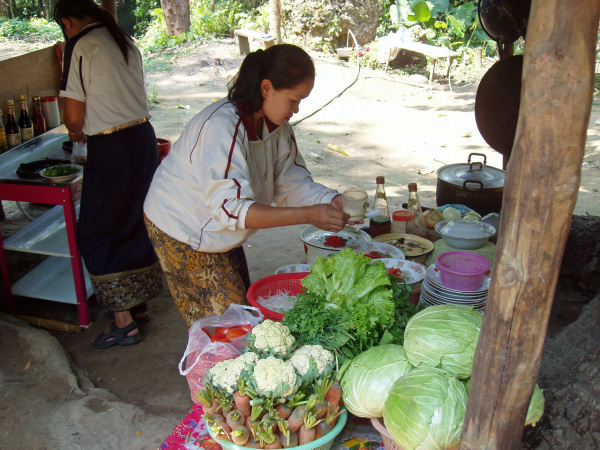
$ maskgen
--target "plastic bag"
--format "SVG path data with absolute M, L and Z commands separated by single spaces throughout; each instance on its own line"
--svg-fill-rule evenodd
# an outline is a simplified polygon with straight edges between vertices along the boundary
M 219 362 L 239 356 L 247 335 L 241 336 L 231 339 L 231 343 L 223 342 L 212 342 L 209 333 L 213 334 L 217 327 L 231 327 L 250 324 L 253 328 L 264 316 L 258 308 L 243 305 L 231 304 L 226 312 L 222 315 L 211 315 L 193 322 L 188 332 L 188 344 L 184 354 L 179 364 L 180 374 L 186 376 L 190 390 L 191 398 L 196 405 L 202 404 L 195 396 L 197 392 L 204 389 L 203 380 L 206 372 Z M 185 360 L 185 370 L 182 368 Z
M 86 163 L 87 159 L 87 142 L 76 142 L 74 141 L 72 146 L 73 150 L 72 152 L 71 161 L 73 164 L 77 164 L 81 165 Z

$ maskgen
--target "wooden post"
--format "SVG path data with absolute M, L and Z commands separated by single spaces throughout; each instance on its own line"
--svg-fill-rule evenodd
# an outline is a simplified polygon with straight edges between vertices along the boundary
M 600 6 L 600 0 L 579 0 L 575 9 L 570 3 L 559 0 L 533 0 L 526 41 L 520 111 L 514 146 L 507 170 L 502 215 L 492 281 L 482 331 L 476 351 L 466 417 L 462 433 L 461 450 L 511 450 L 520 448 L 526 413 L 537 378 L 554 292 L 580 182 L 581 168 L 593 93 L 595 52 Z
M 118 22 L 117 15 L 117 11 L 116 0 L 102 0 L 102 8 L 106 9 L 107 11 L 111 13 L 116 22 L 117 20 Z

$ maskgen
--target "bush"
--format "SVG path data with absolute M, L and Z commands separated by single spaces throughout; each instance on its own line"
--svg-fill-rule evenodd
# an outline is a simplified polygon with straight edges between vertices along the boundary
M 54 22 L 49 22 L 42 18 L 34 18 L 27 20 L 0 18 L 0 38 L 6 38 L 19 39 L 30 42 L 49 41 L 64 40 L 61 28 Z

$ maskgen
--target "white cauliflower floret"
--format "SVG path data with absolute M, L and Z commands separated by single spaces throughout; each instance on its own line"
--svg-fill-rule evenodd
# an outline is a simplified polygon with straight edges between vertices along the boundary
M 258 350 L 263 350 L 267 352 L 271 350 L 279 355 L 285 355 L 288 351 L 295 344 L 295 339 L 292 335 L 288 327 L 280 323 L 267 319 L 253 328 L 251 333 L 255 336 L 254 347 Z
M 256 364 L 254 368 L 254 377 L 257 389 L 266 395 L 271 395 L 281 383 L 286 383 L 289 388 L 279 394 L 286 397 L 294 393 L 297 380 L 297 375 L 293 365 L 288 362 L 272 356 L 270 356 L 264 359 L 260 359 Z
M 237 387 L 237 382 L 243 369 L 245 369 L 247 364 L 251 365 L 255 363 L 259 360 L 258 354 L 251 352 L 247 352 L 235 358 L 223 361 L 218 363 L 209 371 L 212 377 L 212 384 L 220 388 L 225 389 L 228 393 L 233 394 Z
M 296 369 L 301 376 L 304 376 L 309 370 L 310 357 L 312 357 L 320 375 L 321 375 L 327 365 L 331 365 L 335 359 L 333 353 L 319 345 L 304 345 L 293 352 L 289 361 Z

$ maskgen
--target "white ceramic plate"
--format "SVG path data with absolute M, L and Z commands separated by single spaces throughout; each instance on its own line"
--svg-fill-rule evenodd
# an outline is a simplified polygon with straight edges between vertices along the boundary
M 306 263 L 311 264 L 316 261 L 317 256 L 321 256 L 326 257 L 348 247 L 351 243 L 361 241 L 371 241 L 370 235 L 363 231 L 347 225 L 340 232 L 334 232 L 321 230 L 311 225 L 302 231 L 299 236 L 304 244 L 306 259 Z
M 381 242 L 372 241 L 366 242 L 357 241 L 348 244 L 348 248 L 352 248 L 359 253 L 363 253 L 367 256 L 373 259 L 377 259 L 390 258 L 400 260 L 404 260 L 405 256 L 402 250 L 392 245 Z
M 41 170 L 40 173 L 41 176 L 50 180 L 54 182 L 64 182 L 69 181 L 79 176 L 83 170 L 82 166 L 74 164 L 64 164 L 61 166 L 67 166 L 76 168 L 78 171 L 72 174 L 61 176 L 50 176 L 46 175 L 46 172 L 58 166 L 52 166 Z
M 291 265 L 286 265 L 278 268 L 275 272 L 275 274 L 291 273 L 295 273 L 310 272 L 310 267 L 312 267 L 308 264 L 289 264 Z
M 419 263 L 407 260 L 387 258 L 382 258 L 381 260 L 387 268 L 399 269 L 402 274 L 403 278 L 407 284 L 415 284 L 423 280 L 427 272 L 427 267 Z

